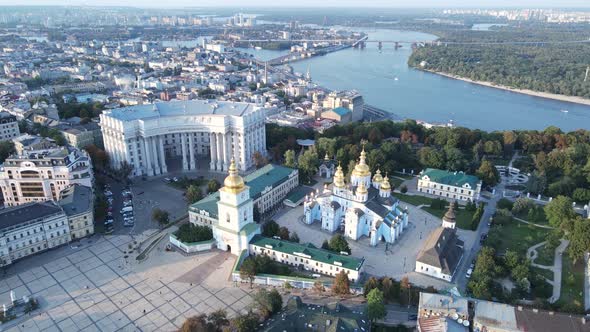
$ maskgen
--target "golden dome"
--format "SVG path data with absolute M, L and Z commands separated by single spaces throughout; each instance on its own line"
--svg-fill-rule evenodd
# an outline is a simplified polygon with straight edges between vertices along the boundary
M 229 169 L 229 174 L 224 181 L 224 185 L 223 189 L 228 192 L 237 193 L 241 191 L 245 188 L 245 185 L 242 177 L 238 174 L 238 170 L 234 159 L 232 158 Z
M 376 173 L 373 178 L 372 182 L 375 183 L 381 183 L 383 180 L 383 178 L 379 169 L 376 172 Z
M 363 149 L 360 155 L 359 162 L 355 167 L 352 173 L 353 176 L 359 177 L 363 177 L 370 176 L 370 169 L 368 165 L 366 163 L 366 153 L 363 146 Z
M 356 194 L 367 194 L 368 192 L 366 187 L 364 183 L 365 182 L 360 182 L 357 188 Z
M 345 187 L 344 176 L 343 171 L 341 166 L 339 165 L 337 168 L 337 169 L 334 176 L 334 186 L 339 188 L 343 188 Z
M 385 190 L 386 191 L 391 190 L 391 186 L 387 174 L 386 175 L 383 179 L 382 183 L 380 187 L 381 190 Z

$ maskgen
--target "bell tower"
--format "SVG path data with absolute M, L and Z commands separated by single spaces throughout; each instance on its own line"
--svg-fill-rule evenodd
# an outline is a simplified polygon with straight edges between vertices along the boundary
M 238 232 L 246 225 L 253 222 L 253 202 L 250 196 L 249 187 L 245 185 L 242 177 L 238 174 L 238 170 L 234 159 L 232 158 L 229 169 L 229 174 L 224 181 L 224 185 L 220 190 L 220 199 L 218 203 L 218 225 L 223 228 Z

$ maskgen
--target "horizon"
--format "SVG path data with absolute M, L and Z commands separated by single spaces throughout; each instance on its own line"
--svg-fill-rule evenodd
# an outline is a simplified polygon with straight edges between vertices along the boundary
M 212 9 L 217 8 L 256 9 L 323 8 L 344 8 L 351 9 L 355 8 L 382 9 L 554 9 L 569 10 L 590 9 L 590 5 L 587 1 L 573 0 L 565 2 L 548 0 L 543 2 L 527 0 L 522 0 L 516 5 L 514 1 L 504 0 L 495 1 L 481 0 L 479 5 L 475 5 L 469 1 L 458 0 L 446 2 L 445 4 L 432 0 L 416 0 L 410 7 L 401 1 L 394 2 L 378 0 L 371 0 L 361 5 L 357 0 L 346 0 L 342 1 L 328 0 L 318 4 L 311 0 L 302 0 L 295 4 L 288 4 L 274 3 L 268 0 L 254 0 L 252 4 L 245 6 L 238 0 L 230 0 L 223 3 L 207 0 L 197 5 L 188 0 L 171 0 L 166 7 L 162 7 L 160 2 L 152 0 L 145 1 L 141 4 L 128 0 L 102 0 L 100 4 L 79 0 L 68 1 L 64 0 L 22 0 L 19 4 L 10 3 L 5 0 L 0 0 L 0 7 L 77 7 L 100 8 L 109 7 L 159 9 L 163 10 L 170 9 L 189 8 L 193 9 L 200 8 Z

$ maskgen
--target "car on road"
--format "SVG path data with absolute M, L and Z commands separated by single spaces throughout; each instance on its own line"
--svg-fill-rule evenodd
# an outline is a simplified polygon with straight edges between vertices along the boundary
M 466 278 L 469 279 L 470 279 L 472 274 L 473 270 L 472 268 L 469 268 L 466 273 Z
M 171 182 L 171 179 L 167 177 L 166 178 L 165 176 L 164 181 L 168 183 Z

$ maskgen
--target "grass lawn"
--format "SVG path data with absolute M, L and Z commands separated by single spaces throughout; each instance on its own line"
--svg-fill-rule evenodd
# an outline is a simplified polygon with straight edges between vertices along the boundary
M 584 283 L 584 264 L 582 260 L 580 260 L 574 265 L 572 260 L 568 256 L 567 251 L 563 254 L 562 271 L 562 281 L 561 296 L 557 303 L 560 306 L 566 306 L 570 309 L 577 308 L 583 311 L 584 303 L 584 297 L 583 293 Z
M 394 177 L 392 177 L 388 179 L 390 180 L 390 181 L 394 187 L 395 188 L 399 188 L 404 181 L 404 180 Z
M 535 261 L 536 264 L 551 266 L 554 264 L 555 252 L 554 250 L 549 250 L 546 245 L 543 245 L 543 246 L 537 249 L 538 255 L 537 259 Z
M 525 255 L 528 248 L 536 244 L 544 241 L 550 230 L 537 227 L 516 221 L 515 219 L 510 219 L 512 220 L 504 225 L 494 225 L 485 244 L 494 248 L 498 254 L 502 254 L 507 250 L 512 250 L 523 256 Z
M 456 226 L 462 229 L 471 230 L 471 222 L 475 211 L 467 211 L 463 209 L 459 209 L 458 211 L 455 211 L 456 217 Z M 446 213 L 447 209 L 442 210 L 438 209 L 434 209 L 430 207 L 423 207 L 422 210 L 426 211 L 431 214 L 441 219 L 444 215 Z
M 406 203 L 417 206 L 420 205 L 424 204 L 430 206 L 431 202 L 432 203 L 433 199 L 427 197 L 415 195 L 408 195 L 400 193 L 393 193 L 393 196 L 397 198 Z
M 528 211 L 524 211 L 517 214 L 516 217 L 531 222 L 541 225 L 548 225 L 548 221 L 546 217 L 545 213 L 543 209 L 540 209 L 541 212 L 538 219 L 534 220 L 529 220 L 528 215 Z
M 553 272 L 549 270 L 531 266 L 530 269 L 531 273 L 533 274 L 537 274 L 542 276 L 549 280 L 553 280 L 554 278 Z

